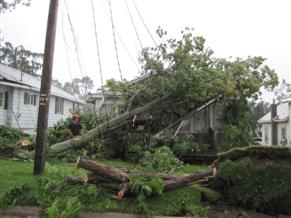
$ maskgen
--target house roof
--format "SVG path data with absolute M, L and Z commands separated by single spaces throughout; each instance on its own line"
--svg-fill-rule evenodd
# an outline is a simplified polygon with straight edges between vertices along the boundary
M 121 93 L 117 91 L 116 92 L 114 91 L 104 90 L 104 94 L 107 98 L 111 97 L 113 98 L 122 96 L 121 95 Z M 100 90 L 99 89 L 96 93 L 92 93 L 90 94 L 91 98 L 103 98 L 103 92 Z
M 21 71 L 19 70 L 3 64 L 0 64 L 0 84 L 6 85 L 8 86 L 19 87 L 25 89 L 36 91 L 40 91 L 41 78 L 39 77 L 30 75 L 26 73 L 22 73 L 22 77 L 21 75 Z M 80 103 L 84 104 L 84 103 L 81 99 L 77 98 L 69 93 L 53 85 L 51 85 L 51 95 L 59 97 L 70 100 L 71 101 Z
M 289 119 L 289 102 L 291 102 L 291 98 L 290 101 L 285 101 L 277 106 L 277 115 L 273 121 L 276 122 L 287 122 Z M 259 123 L 270 123 L 271 121 L 271 112 L 269 112 L 266 114 L 257 121 Z

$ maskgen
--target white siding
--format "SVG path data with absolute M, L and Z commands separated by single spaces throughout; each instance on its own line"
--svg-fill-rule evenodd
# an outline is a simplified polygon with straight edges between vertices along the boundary
M 288 144 L 291 145 L 291 102 L 289 102 L 288 107 L 289 119 L 287 127 L 287 136 Z
M 9 102 L 10 108 L 9 112 L 10 118 L 10 122 L 8 125 L 15 128 L 20 128 L 24 131 L 31 134 L 35 133 L 37 125 L 39 97 L 39 93 L 34 91 L 21 89 L 22 88 L 13 88 L 10 93 L 9 98 L 11 102 Z M 70 112 L 73 107 L 73 102 L 64 98 L 64 105 L 63 114 L 55 114 L 55 101 L 56 97 L 51 95 L 50 102 L 48 124 L 49 128 L 60 120 L 70 116 Z M 26 92 L 32 94 L 37 94 L 36 105 L 24 104 L 24 93 Z
M 282 135 L 282 128 L 285 128 L 286 130 L 286 137 L 287 135 L 287 129 L 288 123 L 278 123 L 278 144 L 281 144 L 282 138 L 283 140 Z M 288 137 L 287 140 L 288 142 Z
M 56 97 L 54 96 L 52 96 L 50 100 L 49 115 L 48 122 L 48 126 L 50 127 L 52 126 L 60 120 L 63 119 L 68 118 L 66 117 L 70 116 L 70 112 L 73 108 L 73 102 L 68 100 L 64 100 L 64 105 L 63 114 L 58 113 L 57 115 L 55 112 L 55 107 Z
M 37 92 L 29 90 L 25 90 L 20 88 L 15 88 L 14 90 L 13 101 L 13 105 L 12 109 L 13 117 L 12 127 L 18 128 L 19 127 L 25 131 L 31 133 L 36 129 L 37 121 L 38 107 L 39 95 Z M 26 104 L 24 104 L 24 93 L 26 92 L 32 95 L 37 95 L 37 101 L 36 105 Z
M 271 130 L 271 124 L 267 124 L 265 123 L 263 124 L 262 125 L 262 144 L 265 145 L 271 145 L 272 141 Z M 266 138 L 268 139 L 266 142 Z

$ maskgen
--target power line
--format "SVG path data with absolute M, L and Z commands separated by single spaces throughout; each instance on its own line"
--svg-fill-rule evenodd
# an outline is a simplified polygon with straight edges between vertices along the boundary
M 122 45 L 131 61 L 134 65 L 139 72 L 140 70 L 138 66 L 133 57 L 129 51 L 123 40 L 118 31 L 116 27 L 115 29 L 116 33 Z M 111 20 L 110 17 L 110 16 L 107 11 L 103 3 L 101 2 L 103 1 L 99 1 L 104 11 L 107 16 L 108 19 Z
M 123 81 L 122 73 L 121 70 L 119 58 L 118 53 L 116 38 L 115 33 L 115 28 L 113 18 L 113 16 L 111 4 L 111 0 L 108 0 L 110 12 L 111 18 L 111 23 L 113 36 L 115 49 L 116 57 L 119 71 L 120 75 L 121 81 Z
M 126 5 L 127 10 L 131 20 L 132 24 L 138 40 L 142 51 L 143 47 L 143 46 L 140 39 L 137 29 L 135 24 L 131 13 L 126 0 L 124 0 L 124 1 Z
M 64 0 L 65 6 L 66 8 L 67 16 L 69 23 L 70 28 L 72 33 L 74 45 L 78 62 L 81 76 L 83 79 L 84 75 L 87 76 L 85 72 L 85 70 L 83 75 L 83 68 L 81 63 L 80 54 L 78 43 L 77 36 L 73 26 L 72 23 L 69 12 L 69 8 L 68 5 L 67 0 Z M 89 92 L 88 91 L 88 85 L 85 81 L 85 94 L 86 96 Z
M 152 39 L 156 46 L 158 46 L 153 36 L 149 30 L 149 29 L 146 24 L 137 6 L 135 2 L 135 0 L 132 0 L 135 8 L 143 24 L 151 38 Z
M 107 110 L 107 106 L 105 93 L 104 88 L 103 76 L 101 62 L 100 54 L 99 49 L 98 36 L 97 32 L 97 28 L 95 16 L 95 10 L 93 0 L 91 0 L 91 4 L 92 12 L 94 27 L 94 33 L 96 45 L 98 59 L 99 67 L 99 71 L 101 83 L 101 87 L 104 101 L 105 109 L 106 119 L 108 120 Z

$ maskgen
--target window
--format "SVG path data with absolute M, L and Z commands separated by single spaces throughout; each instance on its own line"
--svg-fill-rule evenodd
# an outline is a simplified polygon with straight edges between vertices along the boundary
M 55 104 L 55 114 L 63 114 L 64 104 L 64 100 L 60 98 L 56 97 Z
M 264 138 L 265 144 L 269 144 L 269 128 L 267 127 L 265 127 L 264 132 Z
M 281 137 L 282 141 L 284 139 L 286 139 L 286 127 L 282 127 L 281 130 Z
M 288 143 L 287 136 L 287 132 L 286 127 L 282 127 L 281 130 L 281 137 L 280 144 L 285 145 Z
M 4 92 L 0 92 L 0 107 L 6 110 L 8 109 L 8 92 L 6 91 Z
M 79 110 L 79 103 L 75 102 L 73 102 L 73 110 L 74 112 Z
M 36 106 L 36 98 L 37 98 L 36 94 L 32 94 L 25 92 L 24 95 L 24 105 L 32 105 Z
M 0 92 L 0 107 L 2 108 L 4 105 L 4 93 L 2 92 Z
M 9 92 L 5 91 L 4 100 L 4 109 L 7 110 L 8 108 L 8 93 Z

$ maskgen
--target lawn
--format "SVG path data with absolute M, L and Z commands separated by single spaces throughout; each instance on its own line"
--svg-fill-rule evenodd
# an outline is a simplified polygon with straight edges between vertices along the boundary
M 5 160 L 0 160 L 0 195 L 10 188 L 17 186 L 19 186 L 25 183 L 34 183 L 36 178 L 32 176 L 33 170 L 33 164 L 31 163 L 15 161 Z
M 27 196 L 26 195 L 32 195 L 28 202 L 36 202 L 35 205 L 45 208 L 51 208 L 57 205 L 63 210 L 70 210 L 70 205 L 66 203 L 77 200 L 80 204 L 80 211 L 109 212 L 142 213 L 149 213 L 153 215 L 177 215 L 182 214 L 184 210 L 190 211 L 191 214 L 198 214 L 203 215 L 210 212 L 210 208 L 200 204 L 200 196 L 201 192 L 206 193 L 208 196 L 216 198 L 218 196 L 217 193 L 209 189 L 196 186 L 191 186 L 172 191 L 167 192 L 161 195 L 155 196 L 145 199 L 141 203 L 140 199 L 133 197 L 120 200 L 114 198 L 112 194 L 108 194 L 100 189 L 93 185 L 79 186 L 66 185 L 65 178 L 70 175 L 82 175 L 85 171 L 82 169 L 77 169 L 72 165 L 65 164 L 51 165 L 47 164 L 44 176 L 33 176 L 33 163 L 22 162 L 9 160 L 0 160 L 0 201 L 6 191 L 12 188 L 20 187 L 24 184 L 28 184 L 31 191 L 27 192 L 21 192 L 15 196 L 13 202 L 24 204 Z M 132 169 L 135 165 L 118 160 L 107 160 L 101 162 L 124 169 Z M 203 169 L 206 166 L 185 165 L 180 173 L 188 173 Z M 21 194 L 26 197 L 22 198 Z M 36 200 L 31 201 L 32 198 Z

